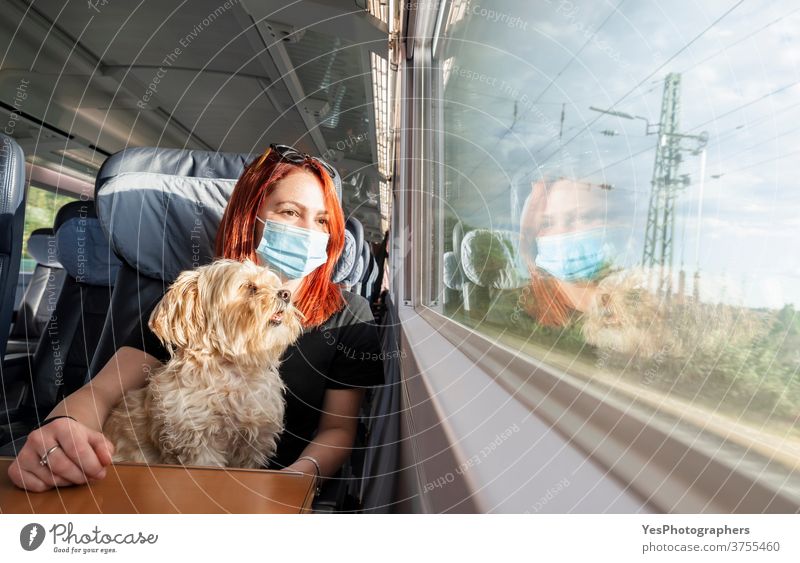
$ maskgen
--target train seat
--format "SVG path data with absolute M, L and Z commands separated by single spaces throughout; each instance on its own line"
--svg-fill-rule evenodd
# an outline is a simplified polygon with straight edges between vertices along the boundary
M 109 157 L 98 172 L 95 189 L 97 215 L 112 253 L 121 259 L 110 306 L 94 357 L 82 383 L 88 382 L 107 362 L 116 350 L 115 345 L 134 328 L 143 313 L 158 300 L 181 271 L 210 262 L 213 258 L 213 243 L 218 225 L 232 189 L 252 155 L 171 149 L 130 148 Z M 342 286 L 352 287 L 362 280 L 369 249 L 363 238 L 363 226 L 354 218 L 347 221 L 348 243 L 333 275 L 342 277 Z M 326 482 L 315 506 L 316 511 L 334 511 L 343 508 L 345 490 L 356 486 L 352 477 L 361 473 L 347 462 L 338 475 Z M 17 432 L 18 441 L 10 446 L 21 447 L 25 436 Z M 360 439 L 364 439 L 363 425 Z
M 358 286 L 358 293 L 365 297 L 368 301 L 372 302 L 373 300 L 372 290 L 378 275 L 378 265 L 373 254 L 371 245 L 365 241 L 364 245 L 366 254 L 366 264 L 362 278 Z
M 0 358 L 4 357 L 13 315 L 15 296 L 22 251 L 25 205 L 27 186 L 25 179 L 25 166 L 23 150 L 15 140 L 4 134 L 0 134 L 0 231 L 4 235 L 0 237 L 0 327 L 5 327 L 0 330 Z
M 99 216 L 113 249 L 121 258 L 122 262 L 105 327 L 87 378 L 93 377 L 107 362 L 115 351 L 115 344 L 137 326 L 142 314 L 158 300 L 181 271 L 210 262 L 214 256 L 214 242 L 218 226 L 230 195 L 245 166 L 255 155 L 158 148 L 130 148 L 109 157 L 100 169 L 96 183 L 95 194 Z M 322 497 L 335 500 L 331 504 L 335 509 L 340 503 L 343 482 L 332 478 L 323 489 Z M 344 253 L 336 267 L 348 274 L 356 260 L 351 251 Z M 340 194 L 341 181 L 334 179 Z M 356 232 L 361 224 L 350 227 Z
M 55 234 L 52 228 L 41 228 L 33 231 L 27 241 L 28 254 L 37 262 L 22 297 L 15 321 L 11 329 L 6 350 L 7 354 L 21 353 L 32 354 L 55 307 L 67 273 L 58 261 L 56 254 Z
M 457 291 L 461 291 L 464 279 L 463 272 L 459 261 L 455 252 L 449 251 L 444 253 L 443 258 L 443 281 L 447 289 Z
M 364 232 L 362 224 L 355 217 L 348 217 L 345 224 L 346 230 L 346 237 L 345 250 L 346 258 L 340 259 L 340 266 L 334 274 L 334 281 L 341 284 L 344 288 L 349 290 L 360 280 L 363 273 L 363 268 L 362 249 L 364 242 Z
M 110 156 L 100 169 L 96 183 L 96 198 L 100 220 L 114 250 L 123 259 L 117 288 L 112 297 L 112 311 L 89 373 L 93 377 L 115 352 L 118 339 L 130 332 L 143 313 L 158 300 L 181 271 L 211 262 L 214 256 L 214 242 L 218 226 L 230 195 L 245 165 L 258 155 L 175 149 L 145 148 L 130 148 Z M 336 267 L 354 260 L 344 253 Z M 336 177 L 334 183 L 341 194 L 341 181 Z
M 482 287 L 496 289 L 514 289 L 522 287 L 527 284 L 529 277 L 521 266 L 518 248 L 519 234 L 511 231 L 482 229 L 476 229 L 468 232 L 464 235 L 461 245 L 461 263 L 466 278 L 472 283 Z
M 0 444 L 25 436 L 36 423 L 44 417 L 65 397 L 83 385 L 104 324 L 120 262 L 111 251 L 91 201 L 76 201 L 67 204 L 58 211 L 54 224 L 56 256 L 65 273 L 64 282 L 54 309 L 45 327 L 30 366 L 30 376 L 22 392 L 14 395 L 16 402 L 6 399 L 8 424 L 0 432 Z

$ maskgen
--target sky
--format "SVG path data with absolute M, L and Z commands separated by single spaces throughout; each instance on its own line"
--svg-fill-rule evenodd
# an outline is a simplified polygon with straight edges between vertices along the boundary
M 680 132 L 691 135 L 708 133 L 705 158 L 685 150 L 679 174 L 688 174 L 689 184 L 676 201 L 674 263 L 677 270 L 682 260 L 689 279 L 698 267 L 701 273 L 701 296 L 708 301 L 724 301 L 752 307 L 778 308 L 787 303 L 800 304 L 800 192 L 794 186 L 800 167 L 800 47 L 795 30 L 800 29 L 800 6 L 790 0 L 751 2 L 709 0 L 599 1 L 485 2 L 471 1 L 462 20 L 445 27 L 436 61 L 450 68 L 442 101 L 445 178 L 453 195 L 449 203 L 461 220 L 479 227 L 517 229 L 519 206 L 530 191 L 530 180 L 563 176 L 598 184 L 612 184 L 607 203 L 608 221 L 625 224 L 630 232 L 628 251 L 619 257 L 620 265 L 635 265 L 641 258 L 657 136 L 646 134 L 645 119 L 627 119 L 594 111 L 589 106 L 643 117 L 654 126 L 659 123 L 664 79 L 668 73 L 681 73 Z M 697 141 L 686 138 L 685 147 L 696 148 Z

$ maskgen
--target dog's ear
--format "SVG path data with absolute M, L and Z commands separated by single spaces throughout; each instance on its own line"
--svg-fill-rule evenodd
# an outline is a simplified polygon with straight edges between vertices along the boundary
M 153 311 L 149 320 L 149 325 L 152 331 L 171 352 L 176 348 L 183 348 L 197 342 L 205 330 L 205 320 L 199 302 L 199 295 L 198 282 L 200 275 L 197 270 L 188 270 L 181 273 Z

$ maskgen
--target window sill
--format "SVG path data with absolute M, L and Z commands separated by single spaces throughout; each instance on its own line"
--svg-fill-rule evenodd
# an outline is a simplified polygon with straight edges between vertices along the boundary
M 405 352 L 403 362 L 403 382 L 405 394 L 404 416 L 410 419 L 408 440 L 404 447 L 414 452 L 406 457 L 417 473 L 416 491 L 404 491 L 405 495 L 418 492 L 423 507 L 429 512 L 531 513 L 648 513 L 656 510 L 597 465 L 567 439 L 498 383 L 495 373 L 472 360 L 443 336 L 440 324 L 424 312 L 417 313 L 411 307 L 399 307 L 401 349 Z
M 797 471 L 772 461 L 765 463 L 763 456 L 703 429 L 662 412 L 655 416 L 643 416 L 643 409 L 624 404 L 589 387 L 578 379 L 535 360 L 523 356 L 428 308 L 419 307 L 415 314 L 429 326 L 429 331 L 446 339 L 446 346 L 454 347 L 478 368 L 520 406 L 533 414 L 541 423 L 554 430 L 586 459 L 591 460 L 660 512 L 693 513 L 794 513 L 800 510 L 800 497 L 794 489 L 786 486 L 778 490 L 765 481 L 768 476 L 774 482 L 787 483 L 786 476 L 797 481 Z

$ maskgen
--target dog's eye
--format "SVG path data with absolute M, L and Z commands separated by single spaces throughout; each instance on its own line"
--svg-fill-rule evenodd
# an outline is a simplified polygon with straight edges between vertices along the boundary
M 251 294 L 255 294 L 258 290 L 258 289 L 257 285 L 252 282 L 247 282 L 242 285 L 243 288 Z

